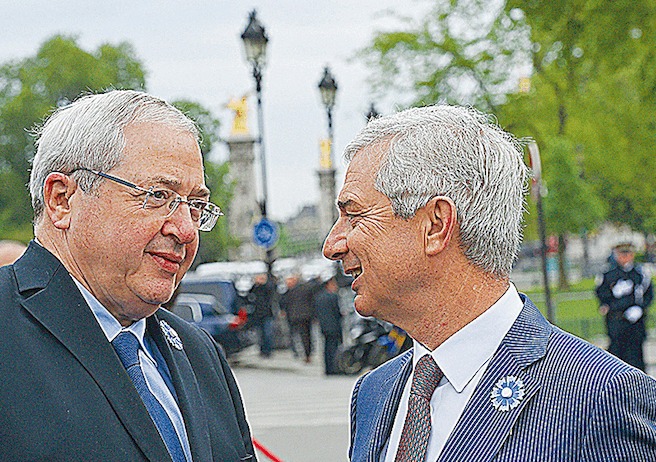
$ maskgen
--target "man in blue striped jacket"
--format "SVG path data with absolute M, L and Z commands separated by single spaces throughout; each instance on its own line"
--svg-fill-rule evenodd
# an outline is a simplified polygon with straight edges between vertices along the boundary
M 324 245 L 325 257 L 341 261 L 345 272 L 354 276 L 355 308 L 362 315 L 384 319 L 407 331 L 414 340 L 414 349 L 360 378 L 352 395 L 350 460 L 355 461 L 560 461 L 656 461 L 656 380 L 605 352 L 549 324 L 526 296 L 518 293 L 509 278 L 520 244 L 528 170 L 524 164 L 521 144 L 484 115 L 470 108 L 443 105 L 412 109 L 371 121 L 344 150 L 349 166 L 338 200 L 340 215 Z

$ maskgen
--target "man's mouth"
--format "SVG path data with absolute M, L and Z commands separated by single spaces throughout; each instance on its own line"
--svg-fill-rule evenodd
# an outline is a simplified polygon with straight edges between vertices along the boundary
M 358 277 L 362 274 L 362 269 L 360 268 L 350 268 L 346 270 L 345 269 L 345 273 L 353 277 L 354 279 Z
M 152 252 L 151 254 L 154 258 L 161 268 L 168 272 L 175 273 L 179 270 L 180 266 L 184 260 L 184 256 L 178 254 L 165 252 Z

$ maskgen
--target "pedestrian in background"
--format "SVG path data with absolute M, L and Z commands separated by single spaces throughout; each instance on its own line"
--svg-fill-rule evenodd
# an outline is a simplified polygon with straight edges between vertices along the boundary
M 280 296 L 279 304 L 281 312 L 286 318 L 290 328 L 291 346 L 293 352 L 298 353 L 296 349 L 296 340 L 300 340 L 303 350 L 305 363 L 310 363 L 313 349 L 312 334 L 312 324 L 315 317 L 314 300 L 314 295 L 319 286 L 315 281 L 311 281 L 302 283 L 298 274 L 292 274 L 285 279 L 287 291 Z
M 339 373 L 335 360 L 337 351 L 342 342 L 342 314 L 340 308 L 338 291 L 339 289 L 336 279 L 333 277 L 327 281 L 322 288 L 316 294 L 314 300 L 315 311 L 324 340 L 324 369 L 326 375 L 334 375 Z
M 260 355 L 265 358 L 271 357 L 273 351 L 274 331 L 274 323 L 273 300 L 275 293 L 275 282 L 269 278 L 266 272 L 255 276 L 253 285 L 248 294 L 248 301 L 252 304 L 253 308 L 252 312 L 249 317 L 252 322 L 252 326 L 258 331 L 260 351 Z
M 597 279 L 596 293 L 600 303 L 600 314 L 605 315 L 607 331 L 610 343 L 608 351 L 628 363 L 644 371 L 645 367 L 643 351 L 643 344 L 646 337 L 646 330 L 645 325 L 647 310 L 653 299 L 653 290 L 651 276 L 642 268 L 635 265 L 635 251 L 632 243 L 622 243 L 614 247 L 612 254 L 615 264 L 611 267 Z

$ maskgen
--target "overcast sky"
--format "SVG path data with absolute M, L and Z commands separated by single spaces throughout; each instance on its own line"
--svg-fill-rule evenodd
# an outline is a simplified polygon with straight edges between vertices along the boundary
M 366 45 L 376 31 L 390 26 L 394 21 L 380 13 L 386 9 L 403 7 L 403 14 L 416 14 L 425 11 L 425 1 L 371 0 L 269 0 L 229 1 L 117 0 L 101 2 L 77 0 L 47 1 L 25 0 L 0 0 L 2 15 L 0 31 L 0 62 L 34 55 L 39 45 L 56 33 L 75 35 L 83 49 L 94 50 L 102 43 L 131 42 L 147 71 L 147 91 L 168 100 L 187 99 L 197 101 L 212 110 L 222 121 L 222 136 L 228 137 L 233 114 L 223 106 L 232 98 L 253 90 L 253 80 L 244 56 L 240 35 L 246 25 L 249 12 L 255 7 L 269 37 L 268 62 L 263 78 L 264 130 L 269 196 L 269 215 L 275 219 L 285 219 L 299 211 L 303 205 L 316 202 L 318 195 L 319 140 L 327 134 L 327 121 L 317 86 L 326 64 L 330 66 L 339 87 L 334 115 L 335 146 L 338 189 L 343 181 L 344 170 L 341 160 L 341 152 L 345 145 L 365 123 L 364 115 L 373 99 L 366 81 L 367 71 L 359 61 L 353 59 L 356 50 Z M 394 96 L 377 104 L 382 113 L 394 108 Z M 252 96 L 249 126 L 256 133 L 255 100 Z M 221 145 L 216 154 L 221 159 L 227 159 L 227 149 Z

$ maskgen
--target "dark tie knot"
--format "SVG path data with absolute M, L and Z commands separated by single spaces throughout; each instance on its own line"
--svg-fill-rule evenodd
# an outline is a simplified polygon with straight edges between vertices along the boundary
M 420 358 L 416 366 L 410 392 L 419 396 L 425 399 L 430 400 L 436 388 L 443 376 L 442 372 L 439 368 L 431 355 L 427 354 Z
M 135 335 L 127 331 L 123 331 L 118 334 L 118 336 L 111 342 L 120 359 L 124 367 L 127 369 L 132 366 L 139 363 L 138 350 L 139 352 L 139 342 Z

